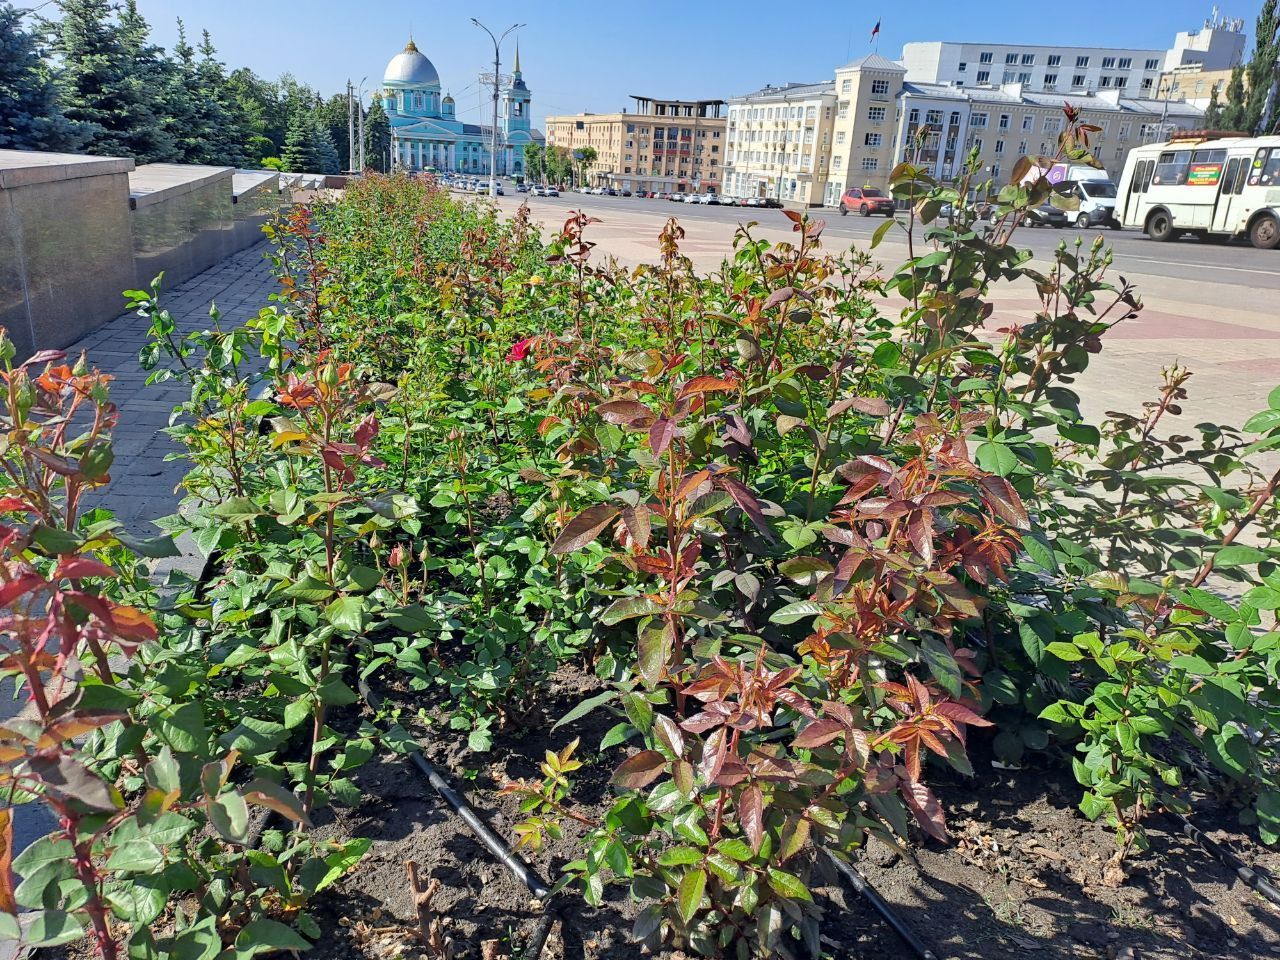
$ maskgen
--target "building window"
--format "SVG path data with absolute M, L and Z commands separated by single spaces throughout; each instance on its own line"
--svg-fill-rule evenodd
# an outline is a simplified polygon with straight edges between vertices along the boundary
M 1061 55 L 1049 55 L 1047 59 L 1047 65 L 1051 67 L 1058 67 L 1061 63 Z
M 908 117 L 910 125 L 915 125 L 919 123 L 920 115 L 919 109 L 914 108 L 909 111 Z
M 889 92 L 889 81 L 881 79 L 882 80 L 873 80 L 871 89 L 872 95 L 887 95 Z
M 1044 118 L 1043 129 L 1043 133 L 1058 133 L 1061 129 L 1061 117 L 1057 116 L 1048 116 Z
M 1004 140 L 996 140 L 994 147 L 994 153 L 998 155 L 999 154 L 1003 154 L 1005 144 Z
M 1018 54 L 1014 53 L 1008 53 L 1005 60 L 1006 65 L 1016 65 L 1019 59 Z
M 1118 131 L 1118 140 L 1121 142 L 1127 142 L 1130 136 L 1131 124 L 1127 122 L 1120 124 Z
M 872 132 L 866 134 L 864 142 L 867 147 L 877 148 L 882 145 L 882 134 Z
M 1127 58 L 1120 58 L 1118 62 L 1118 68 L 1124 70 L 1132 69 L 1132 58 L 1125 57 Z
M 1044 90 L 1052 90 L 1056 89 L 1057 79 L 1057 74 L 1046 74 L 1044 78 Z
M 842 166 L 842 156 L 838 155 L 833 158 L 832 165 L 834 169 L 840 169 Z
M 1112 83 L 1112 77 L 1105 75 L 1100 78 L 1100 86 L 1103 88 L 1107 88 L 1111 87 Z
M 970 125 L 975 128 L 986 128 L 988 121 L 988 114 L 984 112 L 982 113 L 972 113 L 970 117 Z
M 1010 129 L 1010 116 L 1005 114 L 1000 115 L 998 127 L 1001 131 Z
M 1078 56 L 1076 59 L 1076 68 L 1088 68 L 1090 58 L 1087 56 Z
M 1155 58 L 1146 59 L 1145 70 L 1150 71 L 1159 69 L 1159 60 Z
M 1142 79 L 1141 89 L 1144 93 L 1148 93 L 1151 91 L 1153 84 L 1153 79 L 1149 77 Z M 1215 96 L 1216 94 L 1216 88 L 1215 90 Z
M 873 123 L 882 123 L 886 118 L 886 108 L 882 106 L 871 106 L 868 110 L 868 120 Z
M 952 111 L 950 115 L 950 127 L 958 127 L 961 121 L 961 115 L 959 111 Z
M 1017 78 L 1017 82 L 1024 84 L 1030 84 L 1032 75 L 1030 72 L 1019 72 Z
M 929 110 L 926 112 L 925 119 L 926 124 L 934 126 L 940 126 L 942 121 L 942 110 Z
M 1116 65 L 1116 59 L 1113 55 L 1108 57 L 1103 57 L 1101 65 L 1103 69 L 1114 69 Z
M 964 73 L 967 69 L 967 62 L 960 62 L 958 65 L 958 72 Z
M 852 82 L 851 78 L 847 78 L 842 81 L 841 88 L 841 92 L 847 93 L 851 91 L 852 86 Z
M 990 170 L 992 178 L 997 178 L 1000 173 L 1000 166 L 997 162 L 997 164 L 992 164 Z
M 836 133 L 835 139 L 835 143 L 838 145 L 844 144 L 846 137 L 846 132 L 842 130 Z
M 971 148 L 981 152 L 983 148 L 983 139 L 976 137 L 970 137 L 970 145 Z
M 990 71 L 978 71 L 977 76 L 977 83 L 981 84 L 988 83 L 990 79 Z
M 1118 88 L 1125 88 L 1127 85 L 1127 77 L 1121 76 L 1117 76 L 1114 81 L 1114 86 Z
M 1020 156 L 1026 156 L 1028 148 L 1028 143 L 1025 139 L 1019 142 L 1018 152 Z
M 1033 54 L 1023 54 L 1020 61 L 1021 65 L 1026 66 L 1034 65 L 1035 57 Z
M 1072 89 L 1082 89 L 1085 85 L 1086 79 L 1085 75 L 1079 74 L 1077 75 L 1073 75 L 1072 82 Z
M 847 118 L 848 110 L 848 101 L 841 101 L 838 106 L 837 114 L 837 118 L 842 120 Z
M 862 158 L 861 165 L 862 170 L 868 172 L 878 170 L 878 158 L 872 157 Z
M 992 52 L 981 52 L 979 62 L 982 64 L 991 64 L 993 61 L 993 56 Z

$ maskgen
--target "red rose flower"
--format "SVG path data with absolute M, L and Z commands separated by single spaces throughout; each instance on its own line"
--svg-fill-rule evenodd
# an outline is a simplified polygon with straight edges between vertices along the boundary
M 530 337 L 517 341 L 512 347 L 506 358 L 508 362 L 518 362 L 526 360 L 535 338 Z

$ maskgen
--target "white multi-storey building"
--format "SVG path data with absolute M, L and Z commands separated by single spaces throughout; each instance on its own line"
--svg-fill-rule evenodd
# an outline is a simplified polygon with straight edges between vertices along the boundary
M 962 88 L 996 88 L 1018 82 L 1025 90 L 1073 95 L 1119 90 L 1122 97 L 1150 98 L 1156 95 L 1161 73 L 1198 63 L 1203 71 L 1225 70 L 1240 63 L 1245 41 L 1241 21 L 1213 18 L 1201 30 L 1178 33 L 1170 49 L 1083 47 L 930 41 L 905 43 L 901 61 L 906 70 L 906 81 Z
M 820 84 L 791 83 L 780 87 L 769 87 L 729 101 L 726 130 L 727 139 L 722 192 L 731 197 L 772 197 L 805 205 L 820 204 L 831 151 L 832 125 L 836 102 L 834 83 L 828 81 Z

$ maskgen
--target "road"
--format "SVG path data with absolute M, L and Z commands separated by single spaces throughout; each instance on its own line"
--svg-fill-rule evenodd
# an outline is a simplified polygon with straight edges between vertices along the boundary
M 1077 236 L 1091 238 L 1100 232 L 1115 252 L 1115 265 L 1120 272 L 1181 279 L 1194 270 L 1199 281 L 1227 284 L 1245 283 L 1256 289 L 1280 290 L 1280 251 L 1260 251 L 1243 242 L 1207 243 L 1188 238 L 1167 244 L 1152 241 L 1137 230 L 1081 230 L 1072 226 L 1064 228 L 1021 228 L 1017 235 L 1018 244 L 1032 250 L 1039 260 L 1047 257 L 1061 240 L 1072 244 Z M 557 198 L 527 198 L 536 219 L 551 219 L 553 210 L 566 216 L 571 209 L 589 209 L 595 216 L 677 217 L 683 224 L 704 223 L 731 227 L 751 221 L 782 230 L 789 230 L 789 221 L 779 209 L 708 206 L 649 199 L 565 194 Z M 835 237 L 865 245 L 883 221 L 881 217 L 840 216 L 836 210 L 814 208 L 808 215 L 828 221 L 825 235 L 829 247 Z
M 1267 395 L 1280 381 L 1280 251 L 1261 251 L 1241 243 L 1205 243 L 1190 239 L 1158 244 L 1136 231 L 1023 228 L 1014 237 L 1044 265 L 1059 242 L 1101 236 L 1113 251 L 1112 282 L 1121 277 L 1134 285 L 1145 307 L 1136 318 L 1121 323 L 1106 334 L 1103 351 L 1076 385 L 1086 414 L 1099 420 L 1110 410 L 1136 411 L 1159 390 L 1162 368 L 1178 362 L 1194 371 L 1186 411 L 1177 433 L 1205 420 L 1236 425 L 1267 404 Z M 588 227 L 587 238 L 597 243 L 596 257 L 613 256 L 626 267 L 657 260 L 657 237 L 668 217 L 677 217 L 687 233 L 680 247 L 700 271 L 714 271 L 730 253 L 737 225 L 756 220 L 755 235 L 775 242 L 795 237 L 782 210 L 695 205 L 648 199 L 567 194 L 557 198 L 527 198 L 533 218 L 548 234 L 558 230 L 571 211 L 580 209 L 601 221 Z M 1041 307 L 1034 285 L 1024 280 L 994 287 L 992 328 L 1030 320 Z M 882 219 L 839 216 L 836 211 L 815 209 L 809 215 L 827 220 L 823 241 L 828 250 L 867 245 Z M 894 268 L 908 256 L 903 234 L 892 230 L 873 254 L 884 268 Z M 498 205 L 510 215 L 527 197 L 509 190 Z M 900 309 L 902 303 L 890 300 L 881 305 L 886 312 Z

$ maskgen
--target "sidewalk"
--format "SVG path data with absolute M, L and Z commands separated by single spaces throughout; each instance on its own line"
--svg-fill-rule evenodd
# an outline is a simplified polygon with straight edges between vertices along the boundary
M 135 536 L 152 537 L 160 532 L 149 521 L 176 512 L 180 498 L 175 490 L 185 471 L 182 461 L 165 462 L 165 456 L 179 447 L 158 431 L 167 426 L 172 408 L 187 397 L 187 389 L 181 382 L 149 386 L 137 356 L 146 341 L 148 321 L 134 314 L 123 314 L 67 349 L 69 362 L 86 352 L 88 363 L 112 375 L 111 396 L 120 409 L 119 425 L 114 435 L 115 458 L 108 487 L 92 499 L 91 505 L 110 508 Z M 269 244 L 264 241 L 229 258 L 166 294 L 162 288 L 162 304 L 170 310 L 182 335 L 208 326 L 210 303 L 216 303 L 227 326 L 236 326 L 268 304 L 268 297 L 277 287 L 265 256 Z M 48 810 L 38 803 L 16 808 L 14 822 L 14 850 L 15 854 L 57 826 Z M 17 715 L 24 706 L 25 696 L 14 700 L 10 682 L 0 687 L 0 722 Z M 175 563 L 196 564 L 191 556 L 160 561 L 155 572 L 158 576 Z M 0 944 L 0 960 L 6 956 Z
M 158 431 L 167 426 L 173 408 L 188 397 L 187 387 L 178 381 L 148 386 L 138 356 L 147 339 L 148 320 L 135 314 L 124 314 L 70 347 L 67 352 L 72 359 L 84 350 L 90 365 L 112 375 L 111 395 L 120 410 L 119 425 L 114 435 L 115 458 L 109 486 L 93 503 L 111 509 L 133 535 L 150 537 L 159 533 L 149 521 L 175 512 L 180 498 L 175 490 L 186 470 L 182 462 L 164 460 L 179 447 Z M 215 302 L 222 315 L 221 325 L 229 329 L 257 314 L 277 287 L 265 254 L 269 245 L 264 241 L 225 260 L 173 290 L 161 290 L 161 304 L 172 313 L 180 336 L 210 326 L 209 309 Z

